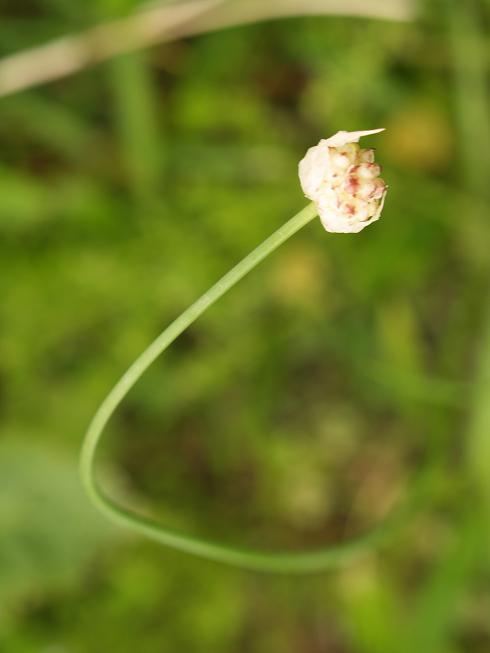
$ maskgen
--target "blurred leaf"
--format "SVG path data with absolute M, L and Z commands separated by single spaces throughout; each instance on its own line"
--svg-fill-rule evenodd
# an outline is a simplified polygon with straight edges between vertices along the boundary
M 0 601 L 6 606 L 14 601 L 36 597 L 40 599 L 47 593 L 71 585 L 84 574 L 94 555 L 106 541 L 112 530 L 89 504 L 80 487 L 76 465 L 60 453 L 38 444 L 16 441 L 11 437 L 3 440 L 0 446 L 0 522 L 2 526 L 2 536 L 0 540 Z

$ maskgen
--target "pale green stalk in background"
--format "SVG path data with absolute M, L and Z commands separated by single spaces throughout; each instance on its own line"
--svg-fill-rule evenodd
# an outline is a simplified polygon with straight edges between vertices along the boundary
M 188 0 L 182 2 L 163 5 L 159 3 L 127 17 L 102 24 L 81 33 L 61 38 L 0 60 L 0 96 L 4 96 L 73 74 L 85 68 L 124 53 L 133 51 L 186 36 L 242 24 L 300 15 L 350 15 L 398 21 L 412 20 L 414 11 L 412 0 L 309 0 L 275 0 L 268 2 L 264 0 Z
M 480 259 L 488 264 L 488 201 L 490 197 L 488 182 L 490 170 L 490 95 L 487 84 L 487 64 L 488 42 L 478 14 L 478 5 L 471 2 L 464 6 L 457 2 L 452 2 L 449 15 L 452 52 L 454 62 L 458 125 L 461 138 L 462 173 L 469 196 L 479 198 L 481 202 L 477 209 L 473 204 L 470 209 L 474 214 L 477 231 L 474 238 L 475 248 L 480 244 L 483 248 Z M 468 435 L 468 458 L 471 469 L 485 499 L 486 505 L 490 504 L 490 293 L 486 299 L 488 315 L 483 325 L 478 352 L 478 364 L 477 377 L 471 402 Z

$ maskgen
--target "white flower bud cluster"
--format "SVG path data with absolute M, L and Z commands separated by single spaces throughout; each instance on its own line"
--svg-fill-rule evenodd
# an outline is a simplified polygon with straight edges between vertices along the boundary
M 356 233 L 380 218 L 387 190 L 387 184 L 380 178 L 381 168 L 375 161 L 374 149 L 361 149 L 357 141 L 363 136 L 378 133 L 385 130 L 378 129 L 368 131 L 348 132 L 342 131 L 325 140 L 321 140 L 318 145 L 309 149 L 305 157 L 299 164 L 299 175 L 304 194 L 316 203 L 319 216 L 326 231 L 340 233 Z

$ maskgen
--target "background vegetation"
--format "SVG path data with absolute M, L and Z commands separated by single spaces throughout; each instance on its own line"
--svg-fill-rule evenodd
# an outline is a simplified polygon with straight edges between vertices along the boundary
M 490 651 L 490 569 L 488 555 L 490 500 L 490 252 L 489 197 L 488 4 L 471 0 L 421 5 L 416 22 L 404 23 L 341 17 L 299 18 L 229 29 L 123 56 L 69 78 L 0 99 L 0 650 L 5 653 L 161 652 L 484 653 Z M 356 237 L 327 235 L 317 220 L 277 252 L 174 345 L 131 394 L 111 427 L 101 466 L 113 493 L 177 528 L 236 543 L 291 549 L 341 541 L 374 525 L 406 495 L 421 469 L 430 469 L 423 507 L 396 537 L 380 551 L 336 571 L 302 578 L 273 577 L 245 572 L 187 557 L 111 527 L 95 513 L 78 485 L 77 458 L 84 428 L 106 391 L 149 341 L 217 278 L 304 204 L 295 169 L 306 148 L 340 129 L 380 128 L 388 130 L 374 141 L 390 190 L 382 221 Z M 134 9 L 132 1 L 3 0 L 0 51 L 5 55 Z

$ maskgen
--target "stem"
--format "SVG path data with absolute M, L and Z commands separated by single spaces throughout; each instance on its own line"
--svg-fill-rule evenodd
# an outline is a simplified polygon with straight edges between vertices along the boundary
M 75 73 L 116 56 L 180 38 L 245 24 L 274 19 L 306 15 L 342 15 L 401 21 L 411 21 L 415 15 L 415 2 L 411 0 L 318 0 L 275 0 L 269 3 L 258 0 L 238 0 L 234 2 L 223 0 L 190 0 L 161 6 L 158 2 L 127 17 L 104 23 L 79 33 L 59 38 L 44 44 L 0 59 L 0 97 L 31 88 Z
M 89 425 L 82 447 L 80 462 L 82 483 L 93 502 L 108 518 L 117 523 L 170 547 L 209 559 L 260 571 L 298 573 L 316 571 L 340 564 L 363 552 L 371 550 L 391 532 L 400 519 L 395 519 L 383 522 L 380 527 L 356 540 L 344 544 L 315 551 L 294 553 L 269 553 L 227 546 L 171 531 L 153 521 L 140 516 L 117 504 L 103 493 L 95 478 L 95 456 L 104 428 L 116 409 L 130 390 L 150 366 L 171 344 L 181 334 L 230 289 L 278 247 L 316 217 L 317 213 L 315 205 L 310 204 L 276 231 L 226 274 L 162 332 L 128 369 L 102 403 Z

